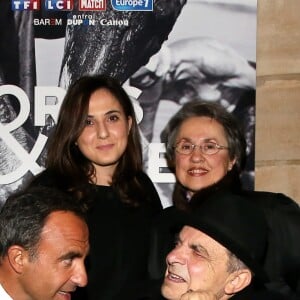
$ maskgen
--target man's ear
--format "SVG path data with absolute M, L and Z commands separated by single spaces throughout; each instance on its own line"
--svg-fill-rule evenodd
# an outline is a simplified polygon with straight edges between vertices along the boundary
M 16 245 L 12 245 L 8 250 L 7 256 L 9 263 L 11 267 L 16 273 L 21 274 L 23 270 L 24 264 L 25 264 L 28 257 L 28 253 L 23 247 Z
M 250 284 L 252 279 L 252 275 L 250 270 L 248 269 L 241 269 L 230 274 L 226 283 L 224 290 L 227 295 L 231 295 L 236 293 L 242 290 Z

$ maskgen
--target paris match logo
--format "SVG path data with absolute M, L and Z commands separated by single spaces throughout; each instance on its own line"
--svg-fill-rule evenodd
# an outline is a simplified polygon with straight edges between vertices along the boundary
M 106 0 L 79 0 L 79 10 L 82 11 L 105 11 L 106 9 Z

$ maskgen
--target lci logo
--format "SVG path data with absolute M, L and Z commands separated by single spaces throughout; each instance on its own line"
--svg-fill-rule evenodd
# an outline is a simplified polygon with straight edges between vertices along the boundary
M 112 7 L 116 10 L 123 11 L 153 11 L 153 0 L 111 0 Z
M 60 11 L 58 10 L 64 11 L 73 10 L 74 4 L 74 0 L 45 0 L 45 9 L 47 10 Z
M 15 11 L 32 10 L 40 10 L 40 0 L 12 0 L 11 5 L 12 10 Z

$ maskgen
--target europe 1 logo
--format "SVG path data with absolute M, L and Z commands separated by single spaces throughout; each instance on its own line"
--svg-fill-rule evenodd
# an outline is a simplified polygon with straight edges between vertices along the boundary
M 112 7 L 116 10 L 123 11 L 153 11 L 153 0 L 111 0 Z

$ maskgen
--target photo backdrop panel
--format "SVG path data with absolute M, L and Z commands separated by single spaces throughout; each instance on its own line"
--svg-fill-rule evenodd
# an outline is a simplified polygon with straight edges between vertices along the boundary
M 49 0 L 47 9 L 41 2 L 38 10 L 33 7 L 25 8 L 27 1 L 33 6 L 36 0 L 22 1 L 23 5 L 19 10 L 13 10 L 14 0 L 0 3 L 1 40 L 0 53 L 0 109 L 0 150 L 1 154 L 0 171 L 0 196 L 2 202 L 12 192 L 24 186 L 27 181 L 43 169 L 46 155 L 47 140 L 55 125 L 60 105 L 69 84 L 84 74 L 107 74 L 118 78 L 132 99 L 135 107 L 141 132 L 144 154 L 145 169 L 157 187 L 164 206 L 171 205 L 171 195 L 175 179 L 166 166 L 162 133 L 169 118 L 185 103 L 194 98 L 219 102 L 240 119 L 244 126 L 247 139 L 247 166 L 242 178 L 245 187 L 252 190 L 254 186 L 254 160 L 256 44 L 256 1 L 225 1 L 179 0 L 141 1 L 139 6 L 132 1 L 124 5 L 119 1 L 96 1 L 98 6 L 94 8 L 90 1 L 63 1 L 63 7 L 58 7 L 58 0 Z

